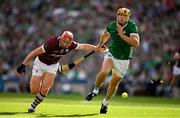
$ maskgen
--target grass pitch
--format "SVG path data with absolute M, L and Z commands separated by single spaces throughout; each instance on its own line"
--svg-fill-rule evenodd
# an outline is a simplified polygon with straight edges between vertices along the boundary
M 170 98 L 148 97 L 130 97 L 127 99 L 123 99 L 120 97 L 116 96 L 110 101 L 107 114 L 99 114 L 99 112 L 101 104 L 103 97 L 101 96 L 96 97 L 95 99 L 89 102 L 84 101 L 84 96 L 74 95 L 48 95 L 44 102 L 38 106 L 35 113 L 27 113 L 27 109 L 31 103 L 34 99 L 33 95 L 27 94 L 18 94 L 0 93 L 0 118 L 36 118 L 40 117 L 47 118 L 55 118 L 59 117 L 66 118 L 180 118 L 180 99 L 178 98 Z

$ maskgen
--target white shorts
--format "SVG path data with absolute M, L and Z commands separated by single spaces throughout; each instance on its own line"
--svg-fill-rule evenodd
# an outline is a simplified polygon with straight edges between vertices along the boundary
M 118 75 L 116 76 L 120 76 L 118 77 L 123 78 L 127 71 L 129 66 L 130 59 L 126 60 L 119 60 L 114 58 L 110 52 L 108 52 L 105 56 L 105 58 L 111 58 L 113 62 L 114 66 L 115 67 L 111 70 Z
M 46 72 L 52 73 L 56 75 L 57 69 L 58 71 L 59 63 L 50 65 L 48 65 L 42 62 L 37 58 L 39 57 L 36 57 L 34 62 L 33 65 L 32 75 L 39 76 L 41 76 Z
M 173 73 L 175 76 L 180 75 L 180 67 L 174 66 L 173 69 Z

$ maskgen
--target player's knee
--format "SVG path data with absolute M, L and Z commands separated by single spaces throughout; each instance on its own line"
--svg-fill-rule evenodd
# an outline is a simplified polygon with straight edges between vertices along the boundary
M 39 91 L 39 87 L 31 85 L 30 86 L 30 90 L 32 95 L 37 94 Z
M 31 94 L 34 95 L 38 93 L 38 90 L 31 90 Z
M 49 90 L 50 89 L 45 87 L 41 89 L 41 94 L 46 96 L 48 94 Z

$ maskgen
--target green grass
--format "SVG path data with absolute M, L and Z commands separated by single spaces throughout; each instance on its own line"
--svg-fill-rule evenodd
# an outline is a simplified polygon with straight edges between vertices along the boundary
M 98 113 L 101 105 L 101 102 L 103 97 L 101 96 L 96 97 L 93 101 L 89 102 L 84 101 L 84 96 L 74 95 L 49 95 L 42 104 L 39 105 L 35 113 L 27 113 L 27 109 L 32 101 L 33 101 L 34 97 L 28 94 L 18 94 L 0 93 L 0 118 L 36 118 L 40 117 L 49 118 L 55 117 L 70 118 L 180 118 L 180 99 L 176 98 L 171 98 L 149 97 L 130 97 L 127 99 L 121 99 L 123 98 L 117 96 L 112 99 L 109 104 L 108 111 L 108 113 L 104 115 Z

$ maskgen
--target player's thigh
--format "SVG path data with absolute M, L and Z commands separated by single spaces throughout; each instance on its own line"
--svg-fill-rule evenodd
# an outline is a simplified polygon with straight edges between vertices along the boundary
M 30 87 L 31 91 L 35 90 L 33 91 L 38 90 L 39 90 L 40 86 L 41 86 L 42 76 L 37 76 L 33 75 L 31 78 L 30 83 Z
M 113 72 L 117 74 L 116 75 L 120 77 L 121 78 L 123 78 L 127 71 L 129 67 L 129 64 L 130 60 L 117 60 L 115 59 L 113 60 L 114 64 Z
M 110 85 L 113 86 L 117 86 L 120 82 L 122 78 L 116 75 L 117 74 L 113 72 L 112 74 L 112 78 L 110 82 Z
M 54 82 L 56 74 L 47 72 L 45 72 L 43 78 L 43 82 L 41 87 L 43 88 L 41 89 L 49 89 L 52 85 Z
M 104 58 L 104 60 L 102 66 L 101 71 L 105 73 L 109 73 L 110 71 L 113 67 L 113 62 L 111 58 Z

